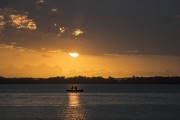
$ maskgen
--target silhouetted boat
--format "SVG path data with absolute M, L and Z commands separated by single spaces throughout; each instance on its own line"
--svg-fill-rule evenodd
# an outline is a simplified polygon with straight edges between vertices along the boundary
M 67 89 L 66 92 L 84 92 L 84 90 L 83 89 L 75 90 Z

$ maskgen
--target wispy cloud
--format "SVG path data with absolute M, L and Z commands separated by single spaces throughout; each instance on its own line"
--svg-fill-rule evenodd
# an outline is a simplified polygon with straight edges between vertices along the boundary
M 15 50 L 13 51 L 26 52 L 24 51 L 29 52 L 36 52 L 36 50 L 34 50 L 27 48 L 19 46 L 15 43 L 0 43 L 0 49 Z
M 110 56 L 117 57 L 121 55 L 119 54 L 103 54 L 106 56 Z
M 4 9 L 0 9 L 0 15 L 3 15 L 5 17 L 10 16 L 8 15 L 14 14 L 27 15 L 29 13 L 27 12 L 18 10 L 7 8 L 9 9 L 6 8 Z
M 37 4 L 41 4 L 45 2 L 45 0 L 37 0 L 36 4 L 37 2 Z
M 59 10 L 56 8 L 52 8 L 51 11 L 53 12 L 57 12 Z
M 41 8 L 45 3 L 47 1 L 43 0 L 36 0 L 36 9 L 41 9 Z
M 59 49 L 58 49 L 56 50 L 50 50 L 47 52 L 54 53 L 60 53 L 64 51 Z
M 116 57 L 124 55 L 137 55 L 142 52 L 138 51 L 139 50 L 125 50 L 127 51 L 122 51 L 118 53 L 107 53 L 103 55 L 108 56 L 112 56 Z
M 56 14 L 60 12 L 58 8 L 51 8 L 50 13 L 51 14 Z
M 7 44 L 4 43 L 0 44 L 0 48 L 6 49 L 10 49 L 10 50 L 14 49 L 15 46 L 11 44 Z
M 41 48 L 41 51 L 44 51 L 48 48 Z
M 61 12 L 60 11 L 58 8 L 54 8 L 52 7 L 49 12 L 49 15 L 57 15 Z
M 141 51 L 135 50 L 126 50 L 128 51 L 124 51 L 122 52 L 129 53 L 139 53 Z

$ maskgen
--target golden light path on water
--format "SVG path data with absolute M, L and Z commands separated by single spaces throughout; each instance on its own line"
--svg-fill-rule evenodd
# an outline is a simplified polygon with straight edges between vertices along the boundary
M 64 120 L 82 120 L 87 119 L 87 115 L 86 111 L 81 104 L 80 99 L 80 94 L 78 93 L 68 93 L 68 105 L 64 112 Z

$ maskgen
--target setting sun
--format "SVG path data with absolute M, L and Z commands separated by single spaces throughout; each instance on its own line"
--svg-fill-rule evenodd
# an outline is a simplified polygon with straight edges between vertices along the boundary
M 78 57 L 80 55 L 78 53 L 74 52 L 73 53 L 69 53 L 70 56 L 73 57 Z

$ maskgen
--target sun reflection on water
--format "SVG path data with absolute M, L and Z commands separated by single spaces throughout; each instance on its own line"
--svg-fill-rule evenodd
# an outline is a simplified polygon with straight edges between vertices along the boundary
M 64 112 L 64 118 L 62 119 L 67 120 L 85 120 L 87 119 L 87 115 L 86 111 L 81 104 L 80 99 L 80 94 L 78 93 L 68 93 L 68 103 L 66 108 Z
M 70 106 L 81 106 L 79 100 L 79 93 L 69 93 L 68 95 L 69 99 L 68 104 Z

